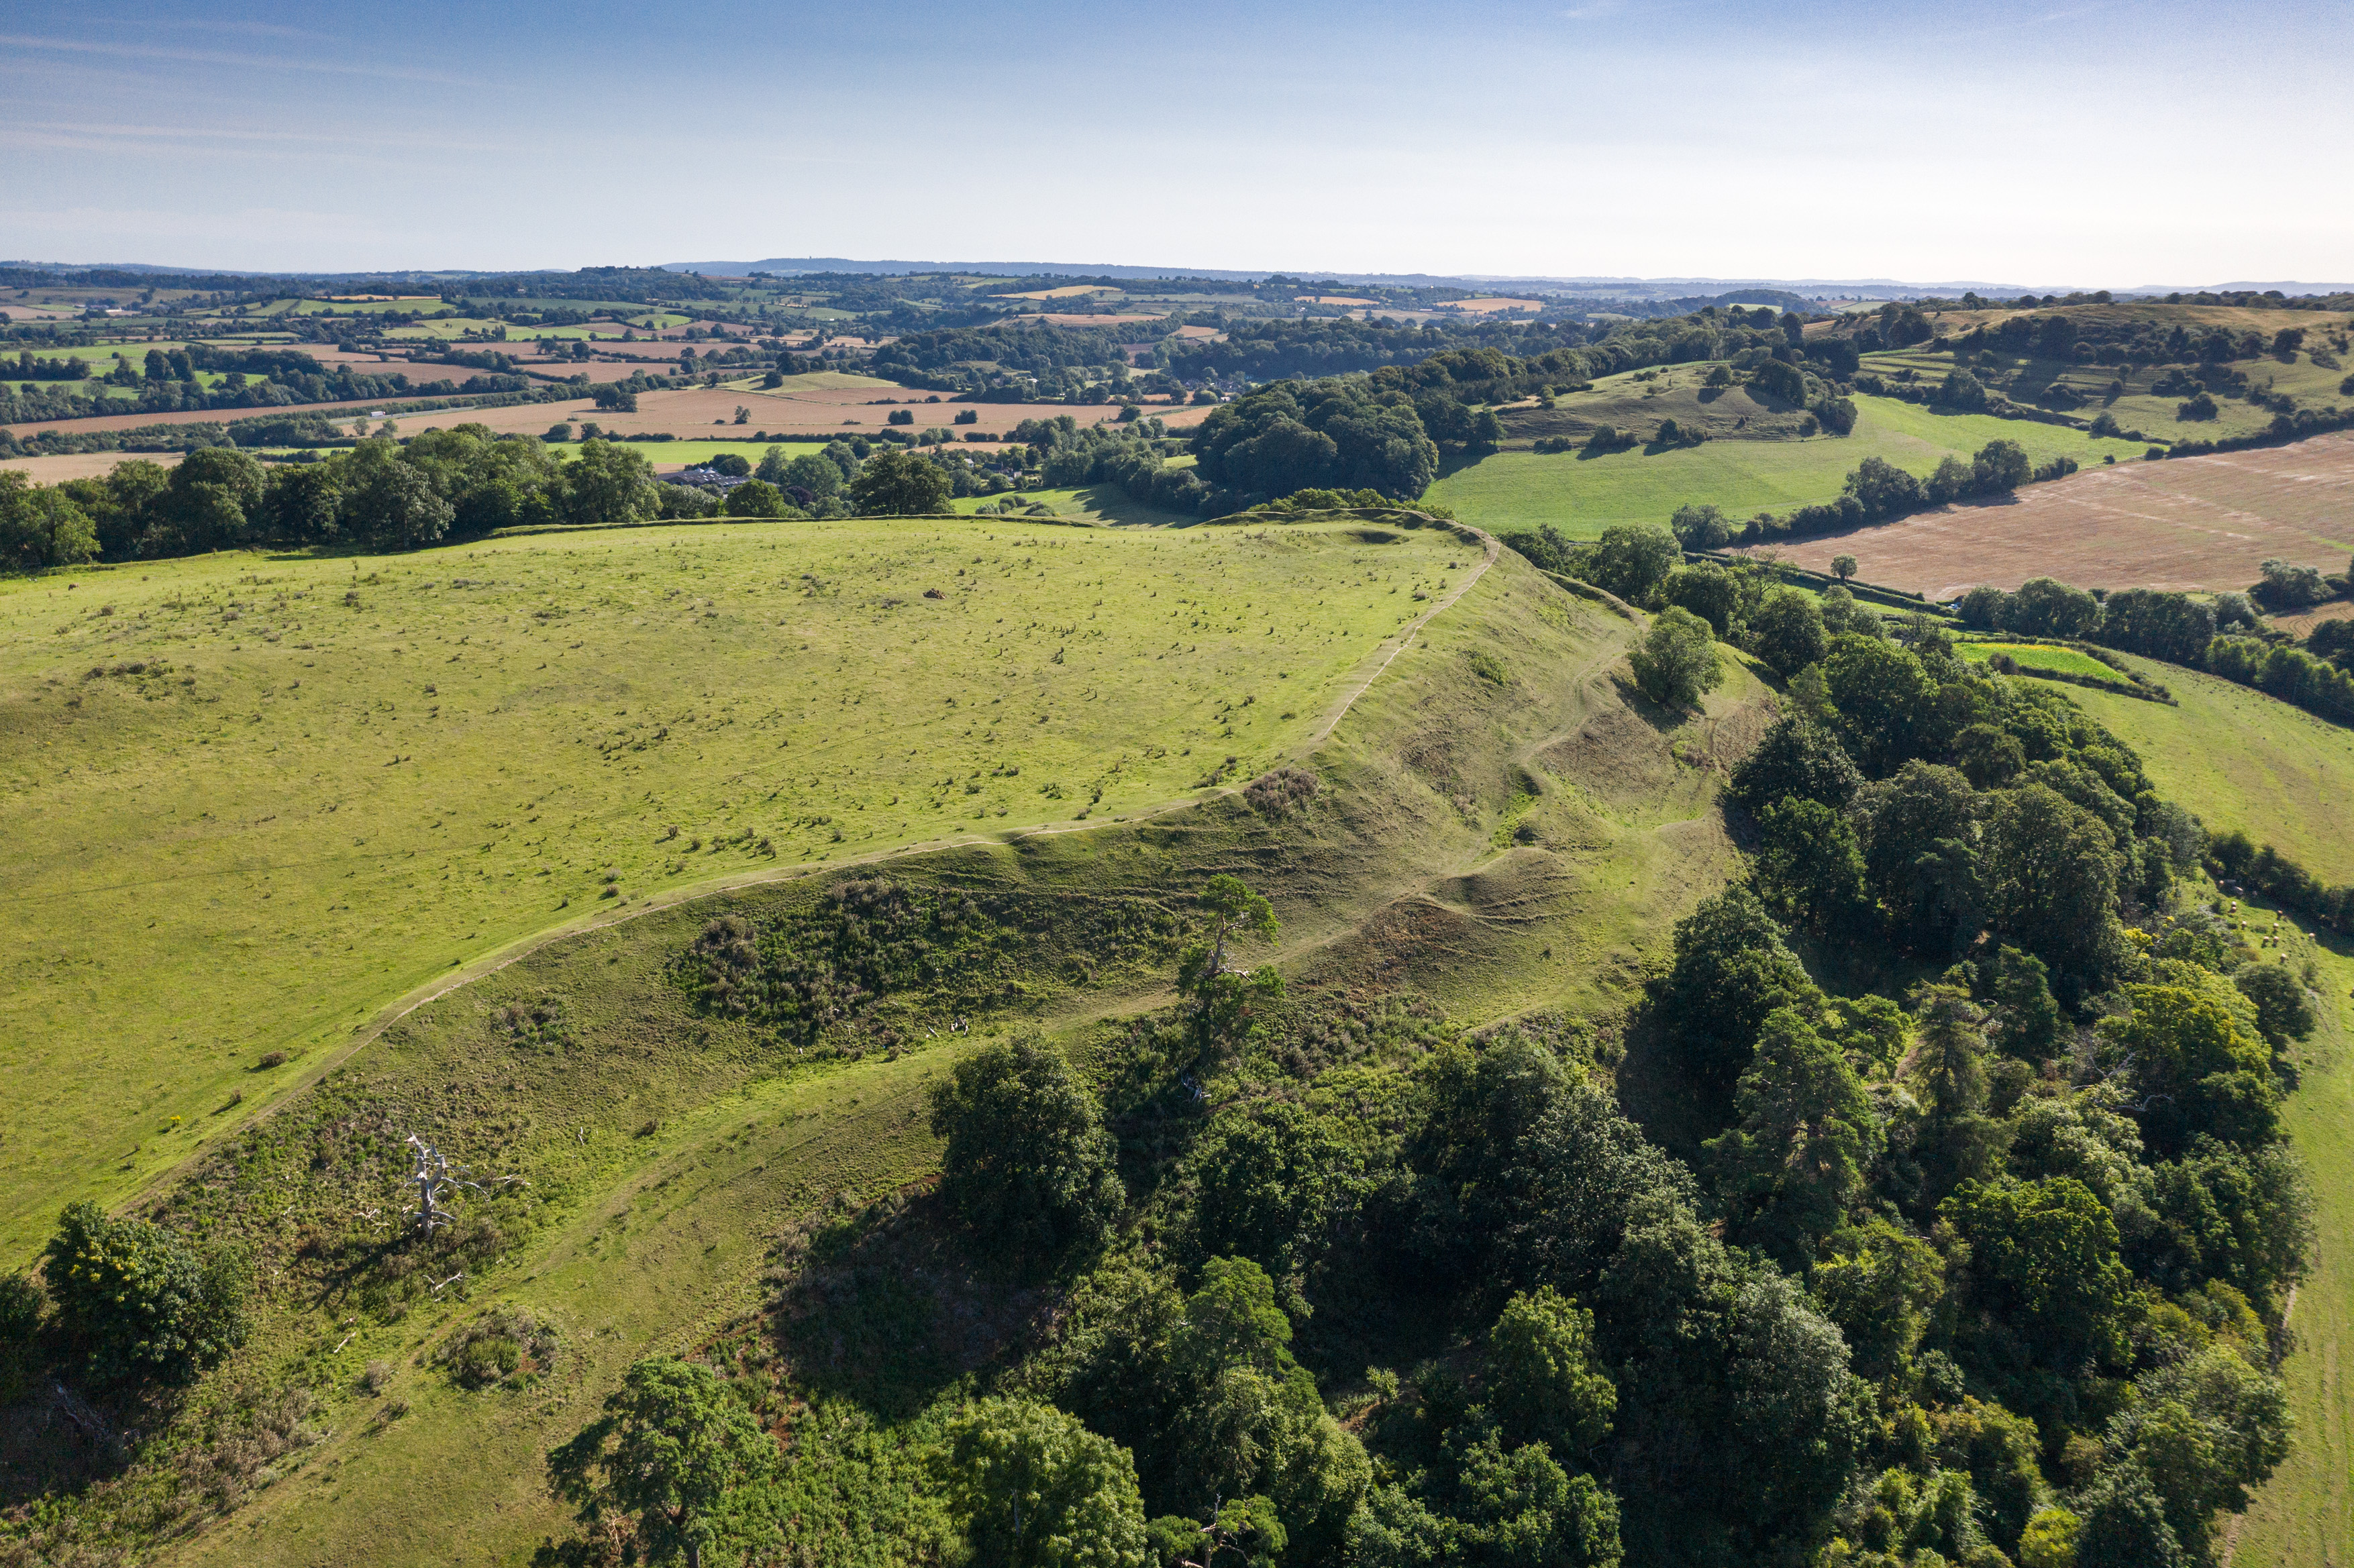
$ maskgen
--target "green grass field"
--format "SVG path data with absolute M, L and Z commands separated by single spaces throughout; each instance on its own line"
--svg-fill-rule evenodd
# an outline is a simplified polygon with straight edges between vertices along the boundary
M 586 339 L 620 341 L 625 327 L 607 321 L 593 324 L 525 325 L 501 323 L 492 319 L 467 317 L 452 313 L 388 329 L 382 334 L 387 340 L 450 342 L 461 339 L 469 332 L 486 333 L 504 324 L 505 339 L 487 341 L 483 346 L 495 347 L 497 341 L 527 342 L 546 339 Z
M 1957 644 L 1956 652 L 1966 662 L 1981 662 L 1999 654 L 2007 654 L 2024 667 L 2108 679 L 2118 679 L 2116 672 L 2090 656 L 2073 649 L 2025 643 L 1965 641 Z
M 1705 362 L 1635 370 L 1596 379 L 1588 391 L 1559 394 L 1551 410 L 1532 402 L 1510 406 L 1500 411 L 1511 444 L 1520 444 L 1546 435 L 1582 439 L 1600 425 L 1648 434 L 1671 417 L 1684 429 L 1702 429 L 1714 438 L 1798 439 L 1806 410 L 1782 402 L 1760 400 L 1745 385 L 1713 390 L 1703 384 L 1715 364 Z
M 1714 503 L 1735 518 L 1836 499 L 1847 473 L 1873 455 L 1925 478 L 1946 454 L 1969 455 L 1992 439 L 2014 440 L 2040 464 L 2063 453 L 2090 467 L 2113 455 L 2120 461 L 2140 459 L 2145 447 L 2122 440 L 2096 440 L 2067 428 L 1977 415 L 1944 416 L 1897 399 L 1858 397 L 1859 422 L 1850 437 L 1781 440 L 1716 440 L 1699 446 L 1649 456 L 1640 450 L 1598 457 L 1505 450 L 1443 477 L 1427 492 L 1430 499 L 1450 505 L 1464 521 L 1494 530 L 1531 529 L 1548 523 L 1573 538 L 1591 538 L 1611 524 L 1631 522 L 1666 523 L 1679 504 Z
M 2208 674 L 2152 661 L 2128 659 L 2136 669 L 2166 685 L 2179 701 L 2176 707 L 2091 690 L 2072 688 L 2068 694 L 2139 752 L 2158 792 L 2189 804 L 2213 828 L 2236 828 L 2276 846 L 2332 884 L 2354 883 L 2354 834 L 2347 831 L 2347 805 L 2354 797 L 2354 733 L 2254 691 Z
M 1109 484 L 1080 488 L 1034 489 L 1003 495 L 963 497 L 949 503 L 959 514 L 976 515 L 983 507 L 999 508 L 1013 505 L 1017 493 L 1021 502 L 1046 504 L 1060 517 L 1087 522 L 1128 525 L 1177 526 L 1195 521 L 1190 515 L 1172 513 L 1135 501 L 1117 487 Z
M 663 890 L 931 841 L 1147 810 L 1182 797 L 1208 774 L 1247 776 L 1300 742 L 1351 671 L 1478 556 L 1452 535 L 1427 531 L 1366 544 L 1347 525 L 1115 533 L 980 519 L 696 526 L 536 536 L 367 561 L 229 555 L 9 582 L 0 595 L 0 755 L 14 840 L 1 884 L 17 913 L 5 948 L 14 980 L 0 1005 L 0 1059 L 21 1089 L 0 1114 L 0 1255 L 22 1257 L 68 1196 L 117 1197 L 199 1144 L 234 1094 L 251 1106 L 389 999 L 531 932 Z M 254 1070 L 270 1051 L 295 1058 L 280 1072 Z
M 287 302 L 282 314 L 322 314 L 331 313 L 338 315 L 417 313 L 429 316 L 443 313 L 455 313 L 454 309 L 437 295 L 390 300 L 348 301 L 306 298 Z
M 37 360 L 82 359 L 97 366 L 109 366 L 117 353 L 122 354 L 135 366 L 143 366 L 144 355 L 152 349 L 168 352 L 186 349 L 188 345 L 184 340 L 142 338 L 101 344 L 51 347 L 26 344 L 10 344 L 10 358 L 28 350 Z

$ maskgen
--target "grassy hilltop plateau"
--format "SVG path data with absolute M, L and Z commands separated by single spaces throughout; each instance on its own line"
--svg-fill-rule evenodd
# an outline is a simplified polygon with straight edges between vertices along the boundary
M 2354 1536 L 2346 1340 L 2354 1327 L 2354 443 L 2347 298 L 1602 299 L 1314 281 L 554 272 L 499 285 L 8 270 L 0 421 L 0 777 L 11 824 L 0 1120 L 0 1564 L 1475 1564 L 2325 1568 Z

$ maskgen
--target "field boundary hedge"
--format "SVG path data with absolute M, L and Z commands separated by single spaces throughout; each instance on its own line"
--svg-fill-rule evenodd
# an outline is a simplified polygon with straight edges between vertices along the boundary
M 2175 442 L 2165 455 L 2169 459 L 2199 456 L 2292 444 L 2298 440 L 2354 427 L 2354 410 L 2342 410 L 2333 408 L 2326 411 L 2301 409 L 2295 414 L 2277 414 L 2265 430 L 2245 436 L 2222 438 L 2209 441 L 2186 440 Z
M 2243 832 L 2234 830 L 2210 836 L 2206 855 L 2219 883 L 2227 876 L 2250 886 L 2276 904 L 2306 914 L 2336 930 L 2342 930 L 2347 921 L 2354 918 L 2354 885 L 2329 886 L 2267 843 L 2258 846 Z

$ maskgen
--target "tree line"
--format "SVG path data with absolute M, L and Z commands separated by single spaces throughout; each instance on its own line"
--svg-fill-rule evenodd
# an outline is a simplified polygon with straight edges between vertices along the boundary
M 2317 568 L 2273 559 L 2263 564 L 2264 577 L 2247 593 L 2226 593 L 2203 600 L 2180 592 L 2138 588 L 2103 593 L 2071 587 L 2049 578 L 2032 579 L 2013 593 L 1982 584 L 1966 593 L 1955 608 L 1962 622 L 1974 628 L 2085 641 L 2218 674 L 2341 724 L 2354 724 L 2354 634 L 2338 622 L 2322 622 L 2304 647 L 2263 629 L 2258 607 L 2296 610 L 2339 595 L 2353 576 L 2327 579 Z

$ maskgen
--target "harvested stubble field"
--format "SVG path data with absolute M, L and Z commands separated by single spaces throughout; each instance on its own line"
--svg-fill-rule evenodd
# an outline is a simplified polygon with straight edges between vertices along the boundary
M 1873 527 L 1772 546 L 1783 559 L 1822 572 L 1836 555 L 1853 555 L 1863 579 L 1949 599 L 1981 581 L 2013 589 L 2029 577 L 2049 576 L 2081 586 L 2217 591 L 2243 588 L 2258 577 L 2262 561 L 2276 557 L 2339 571 L 2354 548 L 2354 432 L 2337 432 L 2285 447 L 2094 468 L 2062 481 L 2027 487 L 2006 503 L 1954 506 Z
M 68 1196 L 119 1197 L 277 1089 L 389 999 L 549 927 L 676 890 L 951 839 L 1153 810 L 1211 780 L 1244 780 L 1301 744 L 1390 636 L 1478 566 L 1479 552 L 1449 533 L 1375 531 L 1358 524 L 1126 532 L 948 519 L 686 526 L 534 536 L 360 562 L 234 554 L 54 576 L 0 586 L 0 780 L 13 838 L 0 884 L 14 915 L 0 951 L 13 981 L 0 1002 L 0 1067 L 20 1090 L 0 1112 L 0 1255 L 20 1259 Z
M 588 397 L 417 418 L 443 425 L 464 419 L 483 424 L 496 433 L 540 434 L 555 423 L 593 421 L 610 434 L 667 433 L 685 438 L 713 439 L 721 427 L 733 428 L 736 408 L 750 410 L 743 431 L 761 430 L 823 440 L 848 433 L 872 435 L 888 427 L 888 414 L 904 407 L 915 415 L 915 429 L 1009 430 L 1021 420 L 1069 415 L 1083 425 L 1113 422 L 1120 410 L 1117 405 L 981 404 L 927 403 L 928 394 L 877 379 L 832 372 L 790 378 L 784 388 L 762 392 L 756 383 L 640 393 L 637 413 L 599 410 Z M 1151 408 L 1173 428 L 1188 428 L 1207 415 L 1207 408 Z M 976 427 L 952 427 L 955 413 L 978 408 L 981 423 Z
M 166 468 L 177 465 L 185 454 L 175 452 L 138 453 L 105 451 L 101 452 L 59 454 L 0 460 L 0 468 L 26 472 L 36 484 L 54 484 L 75 479 L 99 477 L 111 473 L 117 464 L 135 459 L 151 461 Z
M 2316 627 L 2325 621 L 2354 618 L 2354 600 L 2340 599 L 2323 604 L 2297 613 L 2269 617 L 2274 628 L 2302 637 L 2309 635 Z

